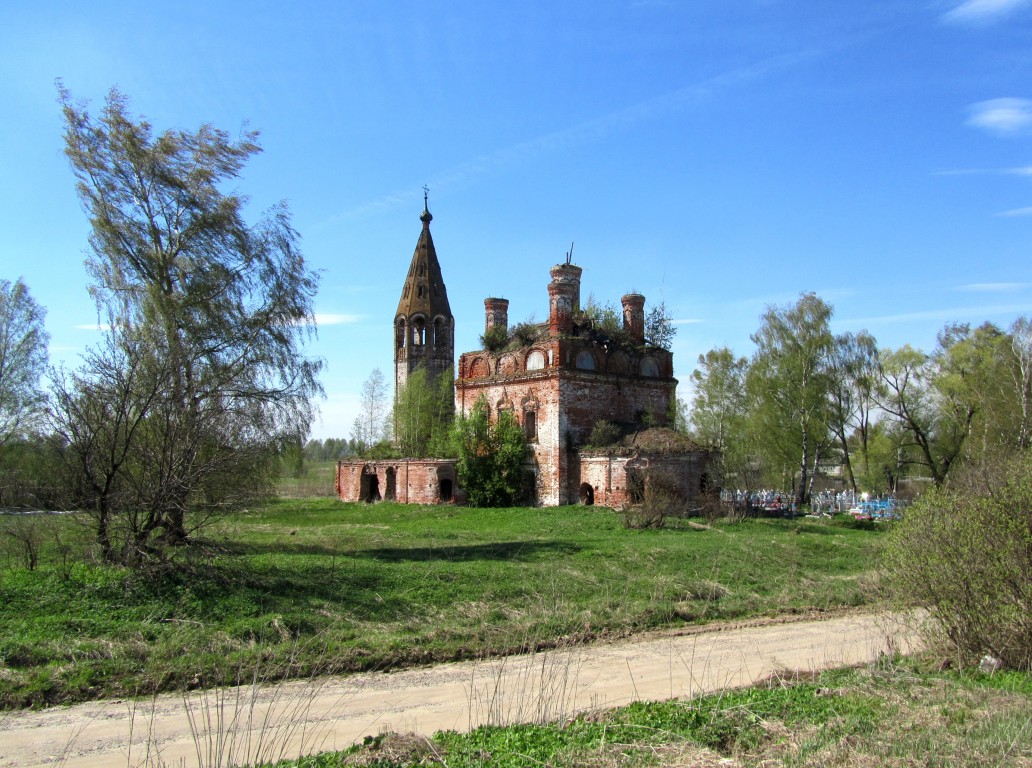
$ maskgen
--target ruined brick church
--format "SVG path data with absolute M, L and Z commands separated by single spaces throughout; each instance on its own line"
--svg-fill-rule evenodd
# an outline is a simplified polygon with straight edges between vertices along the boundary
M 493 421 L 501 411 L 510 411 L 524 429 L 528 447 L 524 487 L 526 504 L 550 506 L 579 503 L 622 507 L 641 499 L 651 479 L 661 474 L 668 486 L 672 481 L 681 496 L 691 501 L 705 489 L 707 453 L 668 428 L 676 388 L 671 351 L 646 344 L 644 296 L 634 293 L 622 296 L 623 330 L 610 336 L 595 328 L 580 312 L 581 268 L 567 260 L 550 268 L 548 323 L 509 329 L 507 299 L 485 298 L 485 339 L 493 340 L 490 348 L 460 354 L 454 385 L 456 414 L 467 416 L 478 399 L 485 398 Z M 442 376 L 453 366 L 455 324 L 430 229 L 432 217 L 426 204 L 420 218 L 422 226 L 394 318 L 395 393 L 401 391 L 415 368 L 424 367 L 430 377 Z M 433 504 L 463 499 L 454 459 L 341 460 L 337 465 L 336 491 L 344 501 L 391 499 L 399 502 Z M 606 446 L 588 447 L 588 438 L 600 420 L 618 427 L 623 438 Z

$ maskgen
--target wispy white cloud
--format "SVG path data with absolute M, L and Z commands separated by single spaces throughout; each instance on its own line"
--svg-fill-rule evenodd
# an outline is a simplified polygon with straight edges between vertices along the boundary
M 960 286 L 959 290 L 967 292 L 1010 292 L 1022 290 L 1029 288 L 1032 284 L 1021 282 L 1002 282 L 998 283 L 973 283 Z
M 1000 217 L 1025 217 L 1032 216 L 1032 207 L 1024 207 L 1020 208 L 1010 209 L 995 214 Z
M 699 324 L 705 322 L 705 320 L 701 318 L 683 318 L 673 320 L 673 325 L 684 325 Z
M 87 324 L 78 324 L 73 327 L 77 330 L 82 330 L 104 332 L 109 331 L 111 328 L 110 324 L 104 323 L 91 323 Z
M 961 23 L 985 23 L 990 22 L 1010 13 L 1030 5 L 1031 0 L 965 0 L 942 16 L 946 21 Z
M 966 307 L 943 308 L 877 316 L 851 318 L 846 321 L 852 327 L 874 327 L 897 325 L 902 323 L 918 321 L 937 321 L 941 323 L 971 320 L 981 322 L 987 318 L 1004 316 L 1009 317 L 1026 314 L 1032 311 L 1032 304 L 1011 304 L 1007 305 L 990 305 Z
M 941 176 L 983 175 L 999 175 L 1032 176 L 1032 166 L 1025 166 L 1021 167 L 1001 168 L 983 168 L 951 169 L 936 171 L 932 175 Z
M 316 313 L 315 319 L 318 326 L 324 326 L 348 324 L 352 324 L 358 322 L 362 319 L 362 315 L 352 314 Z
M 1016 135 L 1032 129 L 1032 100 L 1020 98 L 998 98 L 973 104 L 969 108 L 970 115 L 968 120 L 968 124 L 999 135 Z

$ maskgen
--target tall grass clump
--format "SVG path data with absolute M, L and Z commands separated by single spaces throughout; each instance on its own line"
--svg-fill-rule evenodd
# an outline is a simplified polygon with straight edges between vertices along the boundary
M 887 588 L 899 600 L 923 608 L 930 620 L 926 628 L 934 646 L 949 652 L 948 659 L 966 667 L 988 656 L 1009 669 L 1032 670 L 1032 455 L 986 472 L 964 476 L 949 487 L 932 490 L 912 506 L 891 533 L 885 555 Z

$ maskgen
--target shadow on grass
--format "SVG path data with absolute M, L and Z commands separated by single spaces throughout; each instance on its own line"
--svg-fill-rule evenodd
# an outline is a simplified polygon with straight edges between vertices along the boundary
M 513 541 L 461 546 L 443 545 L 436 547 L 390 548 L 380 548 L 357 551 L 350 553 L 350 557 L 374 559 L 387 562 L 420 561 L 508 560 L 529 562 L 557 556 L 566 556 L 575 554 L 581 551 L 581 546 L 565 541 Z
M 221 542 L 220 546 L 223 553 L 236 556 L 267 555 L 303 555 L 325 557 L 337 557 L 348 556 L 352 554 L 346 547 L 332 546 L 321 544 L 284 541 L 280 542 L 259 543 L 253 542 Z

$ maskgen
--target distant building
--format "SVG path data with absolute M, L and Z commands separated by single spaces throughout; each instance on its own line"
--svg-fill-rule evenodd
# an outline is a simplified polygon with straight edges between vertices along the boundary
M 455 379 L 455 407 L 458 415 L 468 415 L 479 398 L 485 398 L 493 421 L 502 410 L 511 412 L 523 428 L 529 447 L 525 475 L 525 503 L 549 506 L 580 503 L 620 507 L 640 500 L 651 478 L 662 472 L 667 487 L 674 486 L 687 501 L 696 498 L 705 487 L 708 454 L 669 428 L 677 384 L 670 351 L 648 345 L 645 334 L 645 297 L 635 293 L 622 296 L 623 327 L 605 333 L 580 312 L 580 267 L 568 262 L 550 268 L 548 322 L 509 328 L 507 299 L 485 298 L 485 337 L 491 348 L 461 354 Z M 432 375 L 440 375 L 452 365 L 454 326 L 437 257 L 429 231 L 431 217 L 425 205 L 421 219 L 423 226 L 395 318 L 395 363 L 397 392 L 417 365 L 425 365 Z M 374 500 L 384 498 L 416 503 L 450 501 L 461 495 L 453 461 L 404 459 L 368 462 L 349 460 L 338 463 L 337 491 L 342 500 Z M 587 446 L 595 426 L 603 420 L 617 426 L 624 439 L 608 446 Z

